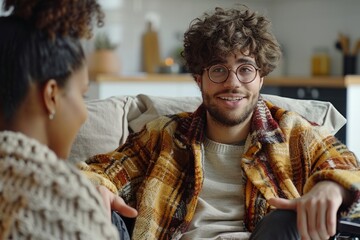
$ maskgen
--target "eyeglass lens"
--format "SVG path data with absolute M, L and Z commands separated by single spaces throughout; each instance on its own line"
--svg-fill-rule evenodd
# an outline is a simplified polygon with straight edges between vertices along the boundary
M 241 82 L 246 83 L 253 81 L 255 78 L 257 73 L 257 69 L 253 65 L 249 64 L 242 64 L 236 69 L 236 73 L 237 77 Z M 210 67 L 208 71 L 209 75 L 209 77 L 212 81 L 220 83 L 226 81 L 229 75 L 231 70 L 229 70 L 226 66 L 219 64 L 218 65 L 214 65 Z

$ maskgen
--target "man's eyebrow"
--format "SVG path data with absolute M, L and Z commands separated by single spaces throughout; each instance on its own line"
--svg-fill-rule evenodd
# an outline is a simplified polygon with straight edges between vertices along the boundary
M 251 64 L 257 67 L 258 67 L 254 59 L 253 59 L 249 57 L 243 56 L 245 57 L 241 57 L 235 60 L 237 61 L 234 61 L 238 64 Z M 222 64 L 227 65 L 227 61 L 225 60 L 220 59 L 216 61 L 215 61 L 211 64 L 209 65 Z
M 245 57 L 241 58 L 240 58 L 235 61 L 240 64 L 249 63 L 254 65 L 257 66 L 255 61 L 252 59 Z

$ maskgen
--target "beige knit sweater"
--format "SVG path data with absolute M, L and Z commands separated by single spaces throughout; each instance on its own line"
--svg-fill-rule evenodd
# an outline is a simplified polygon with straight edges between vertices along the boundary
M 115 229 L 107 218 L 103 209 L 101 199 L 92 184 L 70 165 L 60 159 L 48 148 L 37 141 L 19 133 L 5 131 L 0 133 L 0 239 L 97 239 L 118 239 L 118 235 Z

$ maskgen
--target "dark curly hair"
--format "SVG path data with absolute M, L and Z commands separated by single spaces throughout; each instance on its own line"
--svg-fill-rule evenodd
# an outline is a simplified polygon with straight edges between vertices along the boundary
M 247 7 L 242 5 L 239 9 L 231 9 L 227 10 L 217 7 L 213 13 L 205 13 L 202 18 L 197 18 L 192 21 L 189 28 L 184 35 L 184 50 L 182 54 L 189 72 L 194 75 L 203 73 L 203 69 L 215 63 L 222 62 L 231 53 L 235 53 L 239 51 L 245 55 L 253 56 L 257 64 L 261 69 L 260 72 L 261 76 L 267 76 L 276 66 L 281 56 L 281 52 L 279 44 L 273 35 L 270 30 L 270 21 L 266 18 L 256 12 L 251 11 Z
M 63 87 L 72 73 L 84 66 L 85 62 L 85 56 L 80 41 L 81 38 L 90 38 L 92 35 L 92 29 L 94 22 L 98 27 L 103 25 L 104 14 L 96 0 L 3 0 L 3 9 L 10 12 L 10 16 L 0 17 L 0 115 L 5 123 L 10 123 L 19 106 L 24 100 L 29 90 L 30 84 L 35 83 L 41 88 L 49 79 L 55 79 L 60 86 Z
M 98 26 L 102 26 L 103 22 L 104 14 L 96 0 L 34 0 L 30 1 L 26 0 L 4 0 L 3 7 L 5 11 L 11 10 L 11 15 L 22 19 L 26 21 L 30 21 L 37 29 L 48 33 L 51 37 L 60 36 L 65 36 L 67 35 L 76 38 L 88 38 L 92 36 L 92 22 L 95 18 Z

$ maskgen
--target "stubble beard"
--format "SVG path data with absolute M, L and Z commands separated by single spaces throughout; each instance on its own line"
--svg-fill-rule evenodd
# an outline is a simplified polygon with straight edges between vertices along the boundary
M 236 126 L 244 122 L 252 115 L 254 110 L 256 107 L 259 96 L 259 94 L 253 98 L 249 104 L 245 108 L 242 113 L 238 116 L 233 117 L 228 114 L 220 109 L 219 108 L 216 104 L 211 103 L 211 96 L 208 95 L 203 93 L 203 103 L 207 111 L 212 119 L 219 124 L 227 127 L 231 127 Z

